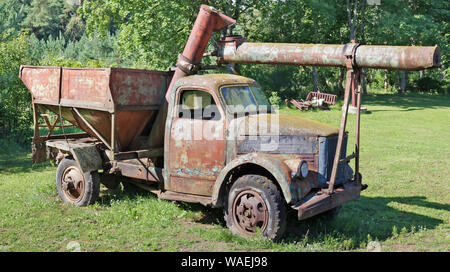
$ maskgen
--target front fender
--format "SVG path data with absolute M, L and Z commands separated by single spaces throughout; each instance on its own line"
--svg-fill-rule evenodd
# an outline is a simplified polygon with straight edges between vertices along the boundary
M 212 205 L 217 206 L 221 191 L 221 190 L 226 183 L 226 178 L 230 172 L 237 167 L 246 164 L 255 164 L 269 171 L 273 176 L 278 184 L 287 203 L 290 203 L 299 193 L 300 188 L 295 183 L 291 183 L 291 170 L 282 160 L 276 157 L 260 153 L 249 153 L 244 155 L 239 156 L 226 165 L 221 171 L 214 185 L 212 197 Z

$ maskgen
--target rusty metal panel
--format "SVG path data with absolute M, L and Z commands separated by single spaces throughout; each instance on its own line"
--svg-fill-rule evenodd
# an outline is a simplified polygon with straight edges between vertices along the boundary
M 154 167 L 146 165 L 145 161 L 140 159 L 131 159 L 133 160 L 120 161 L 115 164 L 114 168 L 118 171 L 120 171 L 121 175 L 142 180 L 158 182 L 163 180 L 162 169 L 157 167 Z
M 79 165 L 83 173 L 87 172 L 96 171 L 102 169 L 103 163 L 102 159 L 97 149 L 95 144 L 77 144 L 71 146 L 71 152 L 75 159 Z
M 344 203 L 358 199 L 362 188 L 360 184 L 355 182 L 351 182 L 344 185 L 343 187 L 335 189 L 333 194 L 329 195 L 322 191 L 315 193 L 311 193 L 309 197 L 306 197 L 300 202 L 291 208 L 298 210 L 298 219 L 301 220 L 309 218 L 315 215 L 319 214 L 343 204 Z
M 146 125 L 155 113 L 155 111 L 147 110 L 134 110 L 136 111 L 119 110 L 116 114 L 116 135 L 118 142 L 119 150 L 127 150 L 130 145 L 140 134 Z
M 213 191 L 214 184 L 213 180 L 198 179 L 194 178 L 172 176 L 170 179 L 170 191 L 204 196 L 211 196 Z
M 109 88 L 109 69 L 99 69 L 77 68 L 63 68 L 62 75 L 61 102 L 61 106 L 74 107 L 111 111 L 115 108 L 110 97 Z
M 212 206 L 220 206 L 223 195 L 221 195 L 222 190 L 227 182 L 226 178 L 230 172 L 239 167 L 246 164 L 253 164 L 263 168 L 270 172 L 278 183 L 285 199 L 287 203 L 294 203 L 298 202 L 298 198 L 301 194 L 300 189 L 295 183 L 291 183 L 291 170 L 285 162 L 276 155 L 272 154 L 256 153 L 250 153 L 238 156 L 226 165 L 220 172 L 213 187 L 212 202 Z
M 44 140 L 46 138 L 33 138 L 32 145 L 32 163 L 35 164 L 40 163 L 46 161 L 47 158 L 46 147 Z
M 318 146 L 317 137 L 308 137 L 302 136 L 292 135 L 290 136 L 280 136 L 276 137 L 270 136 L 259 136 L 251 137 L 247 137 L 242 141 L 238 143 L 237 150 L 238 154 L 257 152 L 276 154 L 315 154 L 318 150 Z M 272 150 L 264 150 L 262 147 L 263 144 L 268 144 L 270 143 L 276 143 L 276 148 Z
M 110 81 L 112 97 L 118 109 L 130 109 L 134 108 L 143 109 L 159 109 L 159 106 L 162 104 L 163 98 L 167 89 L 167 83 L 165 78 L 170 76 L 172 73 L 165 72 L 146 70 L 112 68 Z
M 318 154 L 275 154 L 271 156 L 275 156 L 285 163 L 289 168 L 291 170 L 291 174 L 298 171 L 298 167 L 302 160 L 307 162 L 309 171 L 308 176 L 304 179 L 292 178 L 289 182 L 291 190 L 295 196 L 293 201 L 302 199 L 314 188 L 318 188 L 318 165 L 319 167 L 318 158 Z
M 61 67 L 50 67 L 28 66 L 21 66 L 19 76 L 29 90 L 32 96 L 34 103 L 43 104 L 58 104 L 59 102 L 60 81 L 61 77 Z
M 226 142 L 224 138 L 224 133 L 223 120 L 219 121 L 212 121 L 176 118 L 172 125 L 169 150 L 168 154 L 170 162 L 170 188 L 166 188 L 173 191 L 186 192 L 203 195 L 211 195 L 214 182 L 225 164 L 226 148 Z M 216 131 L 212 133 L 218 135 L 218 139 L 205 139 L 202 134 L 198 139 L 195 138 L 196 132 L 201 131 L 203 127 L 211 127 Z M 193 138 L 188 139 L 184 138 L 189 135 Z M 185 179 L 185 185 L 182 184 L 182 179 Z M 193 182 L 197 179 L 200 183 Z M 179 191 L 182 189 L 187 191 Z

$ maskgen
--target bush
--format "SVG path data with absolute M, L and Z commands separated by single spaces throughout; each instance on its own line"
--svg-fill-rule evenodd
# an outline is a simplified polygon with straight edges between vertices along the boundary
M 61 35 L 56 38 L 49 37 L 47 40 L 39 40 L 35 36 L 22 33 L 13 36 L 5 32 L 0 34 L 0 137 L 15 139 L 16 142 L 23 144 L 29 143 L 33 132 L 32 126 L 33 122 L 32 111 L 31 95 L 18 76 L 20 65 L 64 66 L 67 67 L 91 67 L 134 66 L 131 61 L 126 62 L 121 59 L 118 52 L 114 36 L 108 36 L 104 40 L 94 36 L 93 38 L 82 37 L 79 41 L 68 41 Z
M 271 96 L 269 97 L 269 101 L 271 104 L 272 105 L 279 105 L 277 106 L 281 105 L 282 99 L 279 97 L 277 92 L 271 92 Z
M 18 76 L 19 72 L 19 68 L 21 64 L 37 64 L 29 54 L 28 45 L 29 37 L 25 34 L 21 34 L 6 41 L 0 42 L 0 137 L 5 137 L 13 139 L 20 143 L 24 143 L 28 141 L 32 133 L 31 125 L 32 121 L 31 96 L 21 81 Z
M 441 82 L 436 79 L 426 76 L 422 77 L 415 80 L 414 79 L 413 85 L 417 91 L 422 92 L 431 92 L 438 91 L 442 92 L 441 86 Z

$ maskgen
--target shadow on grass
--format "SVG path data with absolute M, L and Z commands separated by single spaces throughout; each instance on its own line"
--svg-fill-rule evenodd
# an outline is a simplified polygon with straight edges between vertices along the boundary
M 371 110 L 372 112 L 383 111 L 413 111 L 427 109 L 432 109 L 444 107 L 450 107 L 450 95 L 421 94 L 415 93 L 411 93 L 406 95 L 388 94 L 375 94 L 367 95 L 362 97 L 363 102 L 361 103 L 365 106 L 388 106 L 399 107 L 402 109 L 392 110 Z
M 102 206 L 106 206 L 111 207 L 112 202 L 120 200 L 132 200 L 137 199 L 142 196 L 150 198 L 157 198 L 157 196 L 150 192 L 133 185 L 125 186 L 121 183 L 117 188 L 113 189 L 109 189 L 101 185 L 100 193 L 100 197 L 96 202 Z
M 285 241 L 288 242 L 303 241 L 306 233 L 308 234 L 308 238 L 314 241 L 322 239 L 328 235 L 343 240 L 352 239 L 354 243 L 358 246 L 363 242 L 367 242 L 367 237 L 369 236 L 379 241 L 383 241 L 394 236 L 395 229 L 399 232 L 403 229 L 407 232 L 413 232 L 422 229 L 433 229 L 444 222 L 443 220 L 428 216 L 398 210 L 388 205 L 393 202 L 409 205 L 419 206 L 432 209 L 450 211 L 450 205 L 427 201 L 425 197 L 416 196 L 410 197 L 371 197 L 361 196 L 357 201 L 344 205 L 339 215 L 335 219 L 327 220 L 319 215 L 313 218 L 298 222 L 293 214 L 289 218 Z
M 114 189 L 108 189 L 104 187 L 101 191 L 99 200 L 97 201 L 100 205 L 105 206 L 111 206 L 112 201 L 122 200 L 126 199 L 131 200 L 136 199 L 142 196 L 153 198 L 158 198 L 155 194 L 140 188 L 136 187 L 132 185 L 125 188 L 122 184 L 118 188 Z M 222 209 L 218 209 L 214 208 L 206 207 L 198 203 L 191 203 L 179 201 L 176 201 L 177 205 L 182 209 L 188 211 L 196 212 L 200 212 L 202 216 L 194 221 L 197 223 L 206 224 L 217 224 L 225 226 Z M 162 200 L 165 201 L 170 201 L 168 200 Z
M 399 233 L 404 229 L 408 232 L 413 232 L 423 229 L 433 229 L 444 222 L 443 220 L 428 216 L 398 210 L 389 206 L 390 203 L 395 202 L 408 205 L 419 206 L 432 209 L 450 211 L 450 205 L 427 201 L 425 197 L 418 196 L 408 197 L 371 197 L 361 196 L 358 201 L 344 205 L 339 215 L 333 219 L 327 219 L 319 215 L 315 217 L 301 221 L 297 221 L 297 215 L 295 210 L 288 211 L 288 223 L 285 236 L 281 241 L 287 243 L 304 242 L 306 238 L 311 244 L 315 242 L 320 243 L 329 238 L 336 239 L 337 241 L 352 240 L 355 247 L 360 247 L 361 244 L 367 242 L 368 236 L 379 241 L 383 241 L 394 236 L 394 229 L 397 229 Z M 195 204 L 179 202 L 182 209 L 203 213 L 203 216 L 195 222 L 205 224 L 218 224 L 226 227 L 224 222 L 222 209 L 216 209 L 205 207 L 199 204 Z
M 5 155 L 0 155 L 0 173 L 7 174 L 13 174 L 36 171 L 41 171 L 45 170 L 49 167 L 54 166 L 48 161 L 33 165 L 31 158 L 29 158 L 27 153 L 23 152 L 19 152 Z

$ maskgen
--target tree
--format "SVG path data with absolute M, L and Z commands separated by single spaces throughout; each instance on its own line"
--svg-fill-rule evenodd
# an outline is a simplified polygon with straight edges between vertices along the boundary
M 21 23 L 27 15 L 25 11 L 31 0 L 22 0 L 24 1 L 16 0 L 2 0 L 0 3 L 0 33 L 2 33 L 2 39 L 6 40 L 18 33 L 21 28 Z
M 45 39 L 51 36 L 56 37 L 65 32 L 71 18 L 75 13 L 77 6 L 69 4 L 67 1 L 53 0 L 32 0 L 30 4 L 25 7 L 26 16 L 23 21 L 22 26 L 28 28 L 40 39 Z

